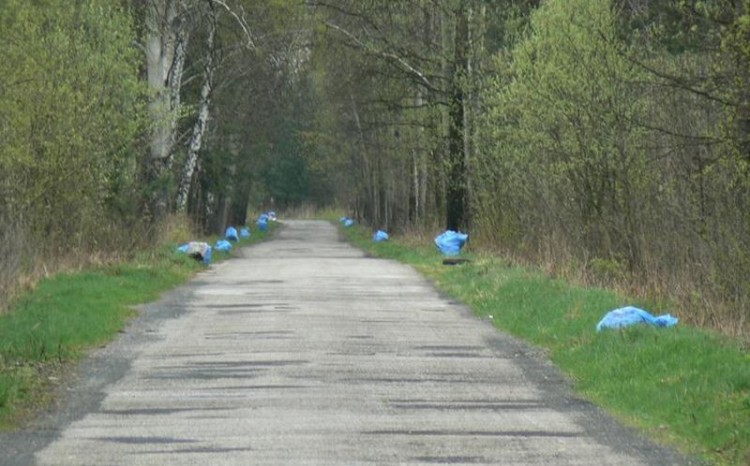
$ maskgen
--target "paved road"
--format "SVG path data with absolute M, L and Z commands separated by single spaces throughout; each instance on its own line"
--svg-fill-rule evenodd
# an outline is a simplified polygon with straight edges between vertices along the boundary
M 188 286 L 143 309 L 143 316 L 132 324 L 122 338 L 90 359 L 62 408 L 27 431 L 1 437 L 6 464 L 77 465 L 355 465 L 360 464 L 637 465 L 685 464 L 684 460 L 646 442 L 614 423 L 597 409 L 571 395 L 567 383 L 541 355 L 472 316 L 468 310 L 440 295 L 411 269 L 391 261 L 372 259 L 338 240 L 335 228 L 324 222 L 288 221 L 276 240 L 242 250 L 242 257 L 213 267 Z

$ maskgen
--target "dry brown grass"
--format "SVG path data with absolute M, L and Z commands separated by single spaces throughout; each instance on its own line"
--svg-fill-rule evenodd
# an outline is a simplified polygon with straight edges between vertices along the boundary
M 58 273 L 79 271 L 85 268 L 110 265 L 132 258 L 135 251 L 154 245 L 182 243 L 196 237 L 194 224 L 185 216 L 169 216 L 161 225 L 149 227 L 137 224 L 125 226 L 113 224 L 100 226 L 99 231 L 88 233 L 97 236 L 98 241 L 82 241 L 79 236 L 78 242 L 74 239 L 69 242 L 56 238 L 34 243 L 18 223 L 7 223 L 0 233 L 0 255 L 2 262 L 0 269 L 0 314 L 6 312 L 14 301 L 21 295 L 34 289 L 40 280 Z

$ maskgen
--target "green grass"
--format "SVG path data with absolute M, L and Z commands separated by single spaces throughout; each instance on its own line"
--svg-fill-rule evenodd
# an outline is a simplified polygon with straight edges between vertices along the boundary
M 510 266 L 497 257 L 467 254 L 472 263 L 456 266 L 444 266 L 440 255 L 432 245 L 410 246 L 396 239 L 385 243 L 373 243 L 370 238 L 371 232 L 362 227 L 344 229 L 347 238 L 373 255 L 395 259 L 409 264 L 434 281 L 439 288 L 471 307 L 478 316 L 491 317 L 496 326 L 547 350 L 551 358 L 573 381 L 577 390 L 585 397 L 604 407 L 624 422 L 642 429 L 647 435 L 716 464 L 737 465 L 750 464 L 750 355 L 738 342 L 705 330 L 679 324 L 673 328 L 661 329 L 639 326 L 617 331 L 595 332 L 595 326 L 608 310 L 625 305 L 636 305 L 660 313 L 677 311 L 656 309 L 651 303 L 618 295 L 603 289 L 577 287 L 548 277 L 537 271 Z
M 176 244 L 158 249 L 140 253 L 130 262 L 69 274 L 60 274 L 44 280 L 32 291 L 15 302 L 10 312 L 0 317 L 0 429 L 12 428 L 22 423 L 25 418 L 49 401 L 50 387 L 67 365 L 78 360 L 87 351 L 111 340 L 136 313 L 134 305 L 155 300 L 163 292 L 184 282 L 206 266 L 176 251 Z M 240 242 L 242 246 L 263 240 L 273 229 L 266 233 L 254 231 L 251 237 Z M 229 259 L 232 253 L 213 251 L 213 262 Z M 216 236 L 207 240 L 214 245 Z

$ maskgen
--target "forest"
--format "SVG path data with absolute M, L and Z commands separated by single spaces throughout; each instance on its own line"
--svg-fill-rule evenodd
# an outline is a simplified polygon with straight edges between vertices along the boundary
M 470 233 L 470 248 L 499 254 L 514 262 L 539 267 L 553 275 L 671 303 L 685 321 L 738 336 L 750 331 L 750 41 L 750 0 L 70 0 L 0 0 L 0 308 L 38 277 L 78 264 L 126 254 L 158 241 L 165 224 L 185 217 L 205 233 L 248 223 L 248 211 L 336 208 L 377 230 L 430 237 L 446 228 Z

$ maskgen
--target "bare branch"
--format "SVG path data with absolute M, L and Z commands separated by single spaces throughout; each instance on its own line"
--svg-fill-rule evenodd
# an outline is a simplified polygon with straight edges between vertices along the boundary
M 324 24 L 329 27 L 343 34 L 353 41 L 357 46 L 365 51 L 389 60 L 395 61 L 402 68 L 410 74 L 417 77 L 418 81 L 429 90 L 437 92 L 438 90 L 425 75 L 425 74 L 413 67 L 405 60 L 401 57 L 393 53 L 375 49 L 362 41 L 350 32 L 329 21 Z
M 217 4 L 223 7 L 227 12 L 234 17 L 236 21 L 240 26 L 242 28 L 247 39 L 247 47 L 253 49 L 256 47 L 253 38 L 246 20 L 244 18 L 244 13 L 242 17 L 240 16 L 222 0 L 212 0 Z

